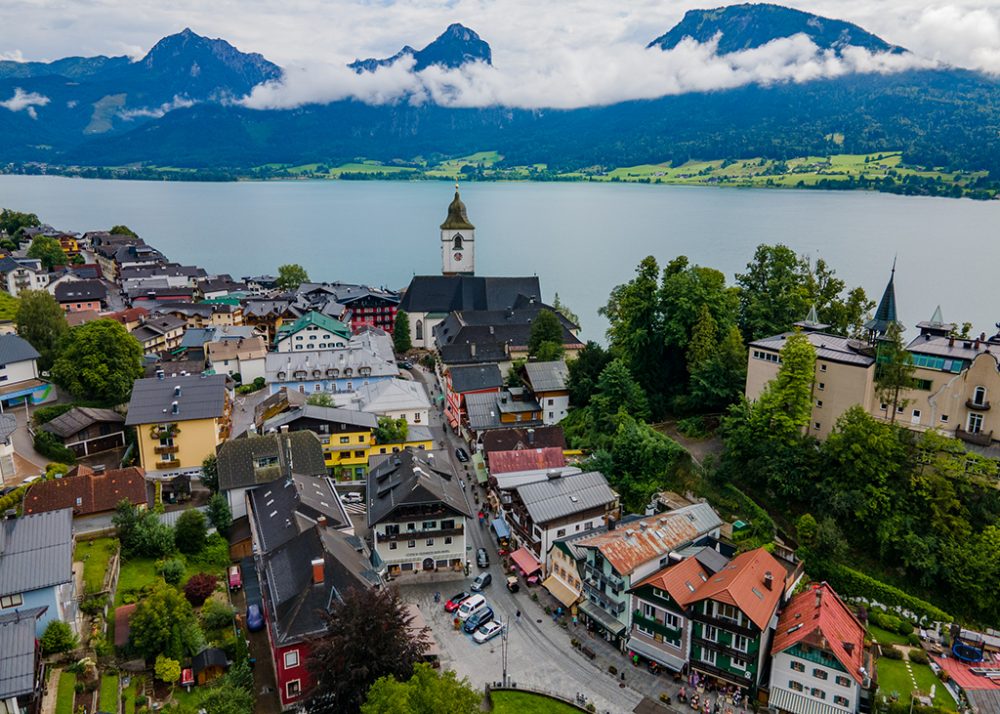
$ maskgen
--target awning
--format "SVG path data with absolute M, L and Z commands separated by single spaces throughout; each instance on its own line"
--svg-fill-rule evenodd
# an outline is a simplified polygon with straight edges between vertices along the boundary
M 646 642 L 635 637 L 631 637 L 628 642 L 628 649 L 640 655 L 674 671 L 681 671 L 685 664 L 685 660 L 679 657 L 670 654 L 663 651 L 654 645 Z
M 844 710 L 816 699 L 783 688 L 773 688 L 770 693 L 768 707 L 792 714 L 844 714 Z
M 481 452 L 477 452 L 472 455 L 472 461 L 474 468 L 474 472 L 477 483 L 484 486 L 488 481 L 488 477 L 482 453 Z
M 492 521 L 491 526 L 498 538 L 510 538 L 510 531 L 509 527 L 501 516 Z
M 588 600 L 584 600 L 579 607 L 580 611 L 598 624 L 604 629 L 615 635 L 622 635 L 626 629 L 625 625 L 612 615 Z
M 580 597 L 580 593 L 576 592 L 569 586 L 553 574 L 548 577 L 543 583 L 543 587 L 554 597 L 567 608 L 572 606 Z
M 536 572 L 541 570 L 541 565 L 537 559 L 526 547 L 523 546 L 512 553 L 511 556 L 517 566 L 521 569 L 526 577 Z

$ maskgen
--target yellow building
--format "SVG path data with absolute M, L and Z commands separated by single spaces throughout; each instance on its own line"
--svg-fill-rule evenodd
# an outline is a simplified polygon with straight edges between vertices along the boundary
M 224 375 L 203 376 L 166 374 L 161 371 L 160 376 L 137 380 L 134 385 L 125 425 L 136 427 L 141 464 L 150 478 L 161 478 L 183 473 L 194 473 L 200 470 L 203 459 L 216 452 L 216 447 L 230 436 L 232 402 Z

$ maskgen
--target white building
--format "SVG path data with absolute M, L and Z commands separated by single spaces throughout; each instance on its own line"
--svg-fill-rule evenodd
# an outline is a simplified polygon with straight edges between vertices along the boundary
M 277 352 L 284 353 L 335 349 L 347 346 L 352 336 L 350 328 L 338 320 L 316 311 L 307 313 L 290 324 L 279 326 L 275 339 L 274 347 Z
M 8 256 L 0 260 L 0 288 L 16 297 L 22 290 L 44 290 L 48 284 L 49 278 L 49 273 L 43 269 L 39 259 L 25 258 L 15 258 Z
M 215 373 L 228 375 L 241 374 L 242 384 L 249 384 L 258 378 L 266 378 L 266 357 L 267 353 L 266 344 L 262 337 L 232 339 L 230 338 L 205 343 L 205 355 Z
M 441 233 L 442 269 L 442 275 L 473 275 L 475 271 L 475 228 L 468 218 L 466 208 L 460 197 L 456 186 L 455 196 L 448 209 L 447 219 L 440 225 Z
M 372 382 L 359 386 L 353 394 L 335 396 L 336 405 L 395 419 L 404 419 L 409 425 L 429 425 L 430 400 L 422 383 L 410 380 L 394 379 L 387 379 L 382 381 Z
M 0 335 L 0 403 L 5 407 L 22 404 L 28 399 L 33 404 L 39 404 L 56 399 L 56 390 L 54 386 L 40 379 L 37 362 L 40 355 L 27 341 L 16 334 Z

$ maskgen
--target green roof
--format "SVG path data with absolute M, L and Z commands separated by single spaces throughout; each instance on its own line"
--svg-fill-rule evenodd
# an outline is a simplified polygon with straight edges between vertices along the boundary
M 474 230 L 474 225 L 469 221 L 465 205 L 461 200 L 456 186 L 455 196 L 448 209 L 448 214 L 445 222 L 439 227 L 443 230 L 455 229 L 453 230 Z
M 241 304 L 240 297 L 234 294 L 224 297 L 205 299 L 199 302 L 203 304 L 222 304 L 234 306 L 238 306 Z
M 290 324 L 284 324 L 279 328 L 276 341 L 280 341 L 310 326 L 315 326 L 348 339 L 352 337 L 351 330 L 341 321 L 318 312 L 312 311 L 302 316 Z

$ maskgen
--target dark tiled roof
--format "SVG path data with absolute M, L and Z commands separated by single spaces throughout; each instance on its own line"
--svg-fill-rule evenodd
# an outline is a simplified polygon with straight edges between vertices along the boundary
M 454 367 L 449 370 L 453 392 L 460 393 L 498 388 L 503 385 L 503 377 L 497 364 L 490 364 Z
M 476 343 L 474 348 L 470 343 L 460 343 L 439 346 L 438 351 L 444 364 L 457 366 L 462 365 L 493 363 L 510 359 L 507 347 L 503 342 L 488 342 Z
M 227 388 L 225 375 L 204 376 L 200 375 L 169 375 L 161 379 L 156 377 L 137 380 L 134 385 L 126 419 L 126 425 L 152 424 L 167 421 L 173 422 L 221 417 L 225 410 Z M 177 414 L 172 413 L 172 404 L 175 400 L 178 404 Z M 181 395 L 175 394 L 178 387 Z
M 97 280 L 79 280 L 64 282 L 56 285 L 54 290 L 56 301 L 61 302 L 88 301 L 98 300 L 103 302 L 107 296 L 107 290 L 103 283 Z
M 323 407 L 306 404 L 300 407 L 290 409 L 267 420 L 262 427 L 264 432 L 279 428 L 284 425 L 291 425 L 301 419 L 305 419 L 338 424 L 344 424 L 358 427 L 364 429 L 374 429 L 378 426 L 377 417 L 373 414 L 356 410 L 336 407 Z
M 350 520 L 342 506 L 329 478 L 296 475 L 289 479 L 281 479 L 256 487 L 249 492 L 251 511 L 253 515 L 251 527 L 256 530 L 260 549 L 265 553 L 270 552 L 283 545 L 302 531 L 314 526 L 320 517 L 325 518 L 328 525 L 335 528 L 350 526 Z
M 228 660 L 224 651 L 218 648 L 213 648 L 209 647 L 204 649 L 192 658 L 192 668 L 196 674 L 210 667 L 219 667 L 227 669 L 229 664 Z
M 31 591 L 69 582 L 72 577 L 72 513 L 68 508 L 57 511 L 28 515 L 15 519 L 0 521 L 0 596 Z
M 40 429 L 65 439 L 71 437 L 96 423 L 124 424 L 125 418 L 114 410 L 85 407 L 76 407 L 42 425 Z
M 515 428 L 485 432 L 482 440 L 484 452 L 488 455 L 494 452 L 551 447 L 567 448 L 565 437 L 562 427 L 556 426 L 544 426 L 531 429 Z
M 447 457 L 440 453 L 436 459 L 431 452 L 423 452 L 419 455 L 410 448 L 397 454 L 389 455 L 370 470 L 367 478 L 368 522 L 369 528 L 386 519 L 400 506 L 413 506 L 439 503 L 457 514 L 470 517 L 464 495 Z
M 35 690 L 36 659 L 39 655 L 36 645 L 36 619 L 46 611 L 45 607 L 20 610 L 0 615 L 0 702 L 30 694 Z
M 10 334 L 0 335 L 0 364 L 8 364 L 26 360 L 35 359 L 39 358 L 39 353 L 26 340 L 16 335 Z
M 502 310 L 513 307 L 519 295 L 541 299 L 540 283 L 537 276 L 527 277 L 434 276 L 414 276 L 400 303 L 400 308 L 408 312 L 445 313 L 457 310 Z
M 75 515 L 89 515 L 113 510 L 121 500 L 126 500 L 135 505 L 147 505 L 147 493 L 143 470 L 136 466 L 97 473 L 85 466 L 78 466 L 62 478 L 36 482 L 31 486 L 24 499 L 24 513 L 41 513 L 67 508 L 72 509 Z
M 268 434 L 230 440 L 219 446 L 217 452 L 218 462 L 219 488 L 223 491 L 266 483 L 295 474 L 311 476 L 325 476 L 327 472 L 322 447 L 316 435 L 308 431 L 298 431 L 280 434 Z M 264 466 L 259 465 L 264 462 L 271 462 Z

